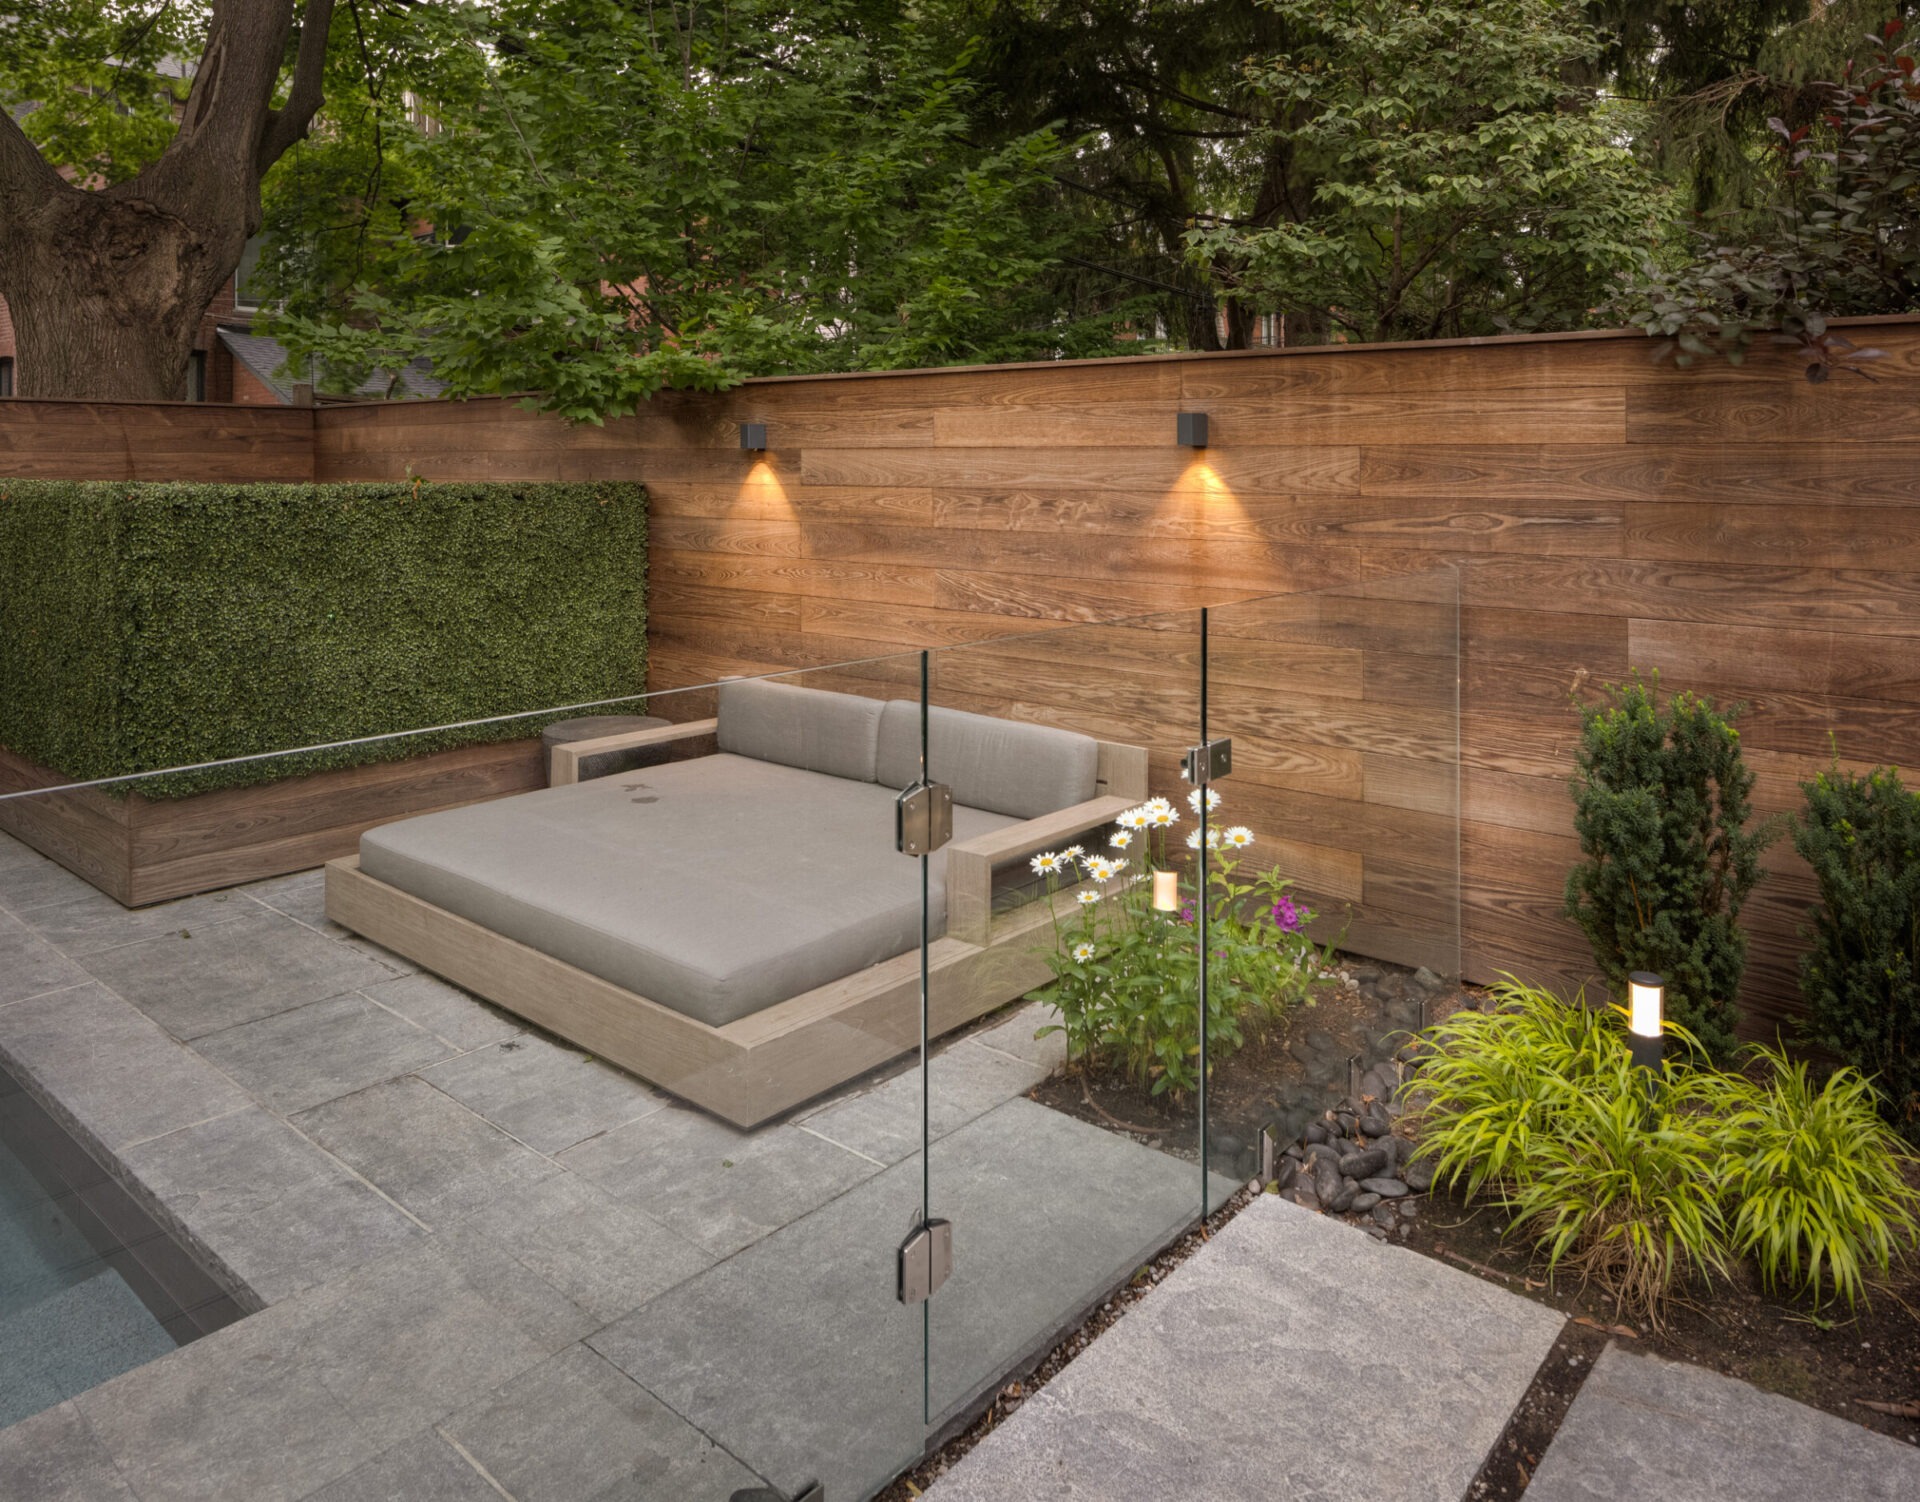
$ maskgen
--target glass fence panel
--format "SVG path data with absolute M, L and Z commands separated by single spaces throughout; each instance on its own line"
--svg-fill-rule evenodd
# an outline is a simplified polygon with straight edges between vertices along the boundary
M 1044 1349 L 1200 1216 L 1202 1195 L 1195 1068 L 1198 1010 L 1188 834 L 1195 826 L 1177 767 L 1199 732 L 1201 618 L 1194 610 L 995 639 L 931 654 L 929 775 L 951 788 L 955 825 L 944 868 L 944 925 L 930 951 L 936 1042 L 929 1068 L 931 1135 L 927 1161 L 933 1216 L 951 1222 L 953 1273 L 929 1302 L 929 1419 L 938 1429 L 964 1416 L 1014 1365 Z
M 346 1438 L 312 1462 L 316 1487 L 434 1424 L 505 1482 L 540 1455 L 631 1469 L 592 1482 L 663 1502 L 770 1485 L 787 1497 L 818 1481 L 832 1499 L 867 1496 L 920 1456 L 925 1440 L 925 1311 L 898 1298 L 899 1245 L 923 1216 L 919 862 L 896 851 L 897 788 L 917 763 L 921 658 L 909 654 L 370 738 L 87 784 L 8 755 L 0 773 L 0 1349 L 45 1351 L 31 1388 L 49 1403 L 248 1312 L 169 1377 L 183 1403 L 219 1408 L 272 1355 L 297 1415 L 266 1399 L 231 1415 L 221 1454 L 276 1456 L 319 1404 Z M 54 1320 L 52 1297 L 149 1311 L 117 1356 L 85 1345 L 90 1305 Z M 45 1116 L 63 1124 L 88 1173 L 22 1166 L 14 1144 Z M 158 1229 L 93 1248 L 90 1225 L 128 1226 L 120 1200 L 138 1201 Z M 51 1241 L 36 1229 L 51 1200 L 65 1219 Z
M 1386 1121 L 1396 1080 L 1394 1055 L 1460 973 L 1458 574 L 1446 569 L 1225 605 L 1208 611 L 1207 730 L 1230 743 L 1231 771 L 1214 786 L 1212 887 L 1217 902 L 1207 1108 L 1209 1161 L 1219 1174 L 1243 1181 L 1263 1169 L 1285 1172 L 1272 1158 L 1330 1110 L 1355 1149 Z M 1351 1201 L 1375 1191 L 1341 1183 L 1334 1197 Z

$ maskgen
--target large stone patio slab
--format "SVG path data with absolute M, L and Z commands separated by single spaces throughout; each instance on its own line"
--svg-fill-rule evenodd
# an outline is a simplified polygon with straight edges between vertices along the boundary
M 936 1502 L 1156 1502 L 1175 1497 L 1241 1502 L 1294 1498 L 1333 1502 L 1458 1502 L 1558 1334 L 1558 1313 L 1270 1196 L 1250 1206 L 929 1490 Z M 1611 1495 L 1685 1495 L 1621 1490 Z
M 1699 1367 L 1674 1363 L 1609 1346 L 1596 1362 L 1528 1487 L 1527 1502 L 1610 1502 L 1616 1498 L 1674 1498 L 1694 1502 L 1907 1502 L 1920 1497 L 1920 1450 L 1827 1413 Z
M 895 1249 L 914 1219 L 922 1185 L 918 1160 L 890 1169 L 592 1336 L 589 1344 L 734 1454 L 789 1491 L 817 1478 L 830 1498 L 866 1496 L 917 1455 L 923 1440 L 923 1310 L 893 1298 Z M 1197 1214 L 1197 1169 L 1022 1099 L 1011 1099 L 936 1144 L 930 1164 L 934 1211 L 956 1223 L 954 1276 L 927 1307 L 935 1420 L 969 1398 L 1079 1315 Z

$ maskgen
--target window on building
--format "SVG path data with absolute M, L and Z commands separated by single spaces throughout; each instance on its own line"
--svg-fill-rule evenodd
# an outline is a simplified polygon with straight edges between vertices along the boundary
M 14 396 L 14 357 L 0 357 L 0 398 Z
M 206 351 L 194 350 L 190 355 L 186 385 L 186 400 L 192 402 L 203 402 L 207 400 L 206 388 L 207 356 Z
M 265 237 L 257 235 L 247 240 L 234 275 L 234 304 L 236 311 L 249 312 L 257 310 L 261 300 L 258 271 Z

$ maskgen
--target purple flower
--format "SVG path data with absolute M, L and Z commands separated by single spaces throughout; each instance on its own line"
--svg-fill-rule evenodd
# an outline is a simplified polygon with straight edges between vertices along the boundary
M 1181 908 L 1181 921 L 1188 923 L 1192 923 L 1195 918 L 1195 910 L 1191 905 Z
M 1282 895 L 1271 910 L 1273 919 L 1282 932 L 1290 933 L 1297 932 L 1301 925 L 1299 908 L 1288 898 Z

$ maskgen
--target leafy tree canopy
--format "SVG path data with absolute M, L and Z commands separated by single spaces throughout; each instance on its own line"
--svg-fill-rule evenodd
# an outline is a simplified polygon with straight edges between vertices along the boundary
M 329 131 L 275 182 L 268 201 L 269 281 L 285 300 L 271 327 L 293 348 L 338 373 L 392 368 L 425 354 L 458 395 L 543 389 L 556 409 L 580 418 L 628 408 L 662 386 L 716 387 L 755 373 L 898 367 L 1110 352 L 1115 318 L 1081 316 L 1046 278 L 1062 238 L 1039 211 L 1063 146 L 1045 127 L 983 149 L 968 139 L 969 59 L 930 30 L 851 4 L 636 5 L 616 0 L 508 0 L 492 7 L 435 7 L 387 18 L 332 95 Z
M 1271 105 L 1265 134 L 1284 145 L 1306 187 L 1278 223 L 1251 223 L 1230 211 L 1186 236 L 1193 254 L 1223 269 L 1240 298 L 1325 318 L 1349 338 L 1380 340 L 1586 326 L 1614 280 L 1667 232 L 1670 197 L 1631 146 L 1641 112 L 1569 80 L 1600 56 L 1602 38 L 1558 0 L 1270 0 L 1294 39 L 1287 51 L 1248 64 L 1248 85 Z

